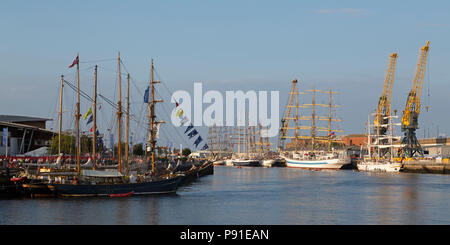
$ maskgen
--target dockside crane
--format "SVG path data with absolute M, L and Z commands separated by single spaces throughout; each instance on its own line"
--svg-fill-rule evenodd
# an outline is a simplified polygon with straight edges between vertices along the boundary
M 296 86 L 298 81 L 297 82 L 297 78 L 292 80 L 292 85 L 286 112 L 281 121 L 279 138 L 278 139 L 278 150 L 284 150 L 284 142 L 286 138 L 287 130 L 289 126 L 290 118 L 289 118 L 291 114 L 292 106 L 294 99 L 298 94 L 298 90 Z
M 413 157 L 417 153 L 421 156 L 423 156 L 423 149 L 418 141 L 415 133 L 418 128 L 418 119 L 420 114 L 421 96 L 424 77 L 426 69 L 426 64 L 428 55 L 429 47 L 429 41 L 427 41 L 426 45 L 422 47 L 419 54 L 417 63 L 413 82 L 413 86 L 411 90 L 408 95 L 405 108 L 403 112 L 401 129 L 404 134 L 402 139 L 403 149 L 403 156 L 408 157 Z
M 386 70 L 385 79 L 382 95 L 379 99 L 377 110 L 377 113 L 374 120 L 375 130 L 378 135 L 385 135 L 387 130 L 386 126 L 389 122 L 389 117 L 391 114 L 391 106 L 392 86 L 393 88 L 395 70 L 397 58 L 397 53 L 392 53 L 389 57 L 389 61 L 388 66 Z

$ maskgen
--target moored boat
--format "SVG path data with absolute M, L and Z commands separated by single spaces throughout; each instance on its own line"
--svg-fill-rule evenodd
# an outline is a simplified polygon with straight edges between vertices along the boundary
M 260 161 L 255 159 L 234 159 L 233 161 L 233 165 L 236 166 L 260 166 Z
M 365 161 L 360 163 L 359 164 L 358 162 L 357 167 L 359 171 L 365 171 L 384 172 L 399 172 L 402 166 L 402 164 L 401 163 L 393 162 L 383 162 L 369 161 Z
M 182 179 L 182 176 L 177 176 L 171 178 L 147 181 L 132 183 L 119 183 L 115 184 L 101 183 L 90 183 L 85 181 L 75 182 L 67 184 L 58 183 L 48 184 L 48 188 L 58 196 L 82 197 L 83 196 L 108 196 L 116 194 L 126 194 L 131 192 L 135 195 L 143 195 L 166 194 L 175 193 Z
M 342 168 L 342 166 L 350 163 L 350 158 L 341 158 L 319 159 L 312 159 L 308 160 L 304 159 L 296 159 L 283 156 L 283 157 L 286 161 L 286 166 L 289 167 L 293 168 L 314 169 L 332 169 L 337 170 Z

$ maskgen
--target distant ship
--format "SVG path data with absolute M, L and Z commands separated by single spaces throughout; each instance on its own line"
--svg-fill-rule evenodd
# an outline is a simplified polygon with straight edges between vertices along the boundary
M 290 155 L 282 155 L 286 162 L 287 167 L 297 168 L 312 169 L 339 169 L 343 166 L 351 162 L 350 156 L 346 156 L 338 155 L 344 152 L 336 153 L 329 153 L 316 151 L 312 152 L 308 152 L 297 152 Z
M 333 103 L 332 91 L 321 91 L 314 88 L 311 90 L 304 90 L 312 92 L 312 104 L 307 104 L 299 105 L 299 97 L 300 93 L 297 87 L 298 80 L 293 80 L 288 104 L 286 108 L 286 113 L 282 120 L 280 130 L 279 145 L 280 155 L 286 162 L 286 167 L 310 169 L 339 169 L 348 164 L 351 164 L 351 158 L 343 147 L 342 141 L 335 139 L 335 132 L 343 132 L 340 130 L 335 130 L 331 128 L 331 123 L 339 120 L 332 117 L 332 108 L 336 107 Z M 316 91 L 329 94 L 329 104 L 317 104 L 315 100 Z M 316 106 L 324 107 L 328 107 L 328 117 L 316 116 Z M 295 145 L 289 150 L 285 150 L 284 142 L 286 138 L 291 138 Z M 299 108 L 310 108 L 312 112 L 310 117 L 300 113 Z M 317 120 L 328 121 L 328 127 L 321 127 L 315 124 Z M 300 126 L 301 120 L 306 120 L 311 121 L 311 126 Z M 300 130 L 310 130 L 310 136 L 304 136 L 300 135 Z M 288 129 L 295 130 L 295 136 L 288 136 Z M 318 135 L 317 131 L 323 131 L 327 132 L 327 136 L 322 136 Z M 340 146 L 342 149 L 335 149 L 336 146 Z M 289 125 L 292 120 L 294 125 Z M 293 113 L 292 108 L 296 108 Z M 301 142 L 304 146 L 299 146 Z

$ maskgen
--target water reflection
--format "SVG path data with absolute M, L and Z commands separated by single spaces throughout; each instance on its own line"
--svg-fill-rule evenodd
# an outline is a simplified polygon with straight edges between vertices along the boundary
M 0 200 L 0 224 L 149 224 L 153 225 L 166 224 L 192 225 L 203 224 L 376 224 L 450 224 L 450 214 L 448 210 L 450 199 L 450 175 L 393 174 L 376 174 L 364 172 L 342 171 L 313 171 L 285 168 L 241 168 L 217 166 L 213 176 L 206 176 L 188 186 L 180 188 L 176 195 L 150 196 L 135 196 L 127 198 L 88 198 Z

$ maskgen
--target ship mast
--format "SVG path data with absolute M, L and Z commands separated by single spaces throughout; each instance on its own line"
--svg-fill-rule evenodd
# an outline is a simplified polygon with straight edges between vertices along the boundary
M 77 149 L 77 174 L 80 175 L 80 136 L 79 121 L 81 116 L 80 111 L 80 86 L 79 67 L 79 61 L 76 63 L 77 67 L 77 98 L 78 98 L 76 106 L 76 115 L 75 113 L 76 121 L 76 131 Z M 78 57 L 79 57 L 78 53 L 77 56 Z
M 118 66 L 119 86 L 119 93 L 118 110 L 117 114 L 118 126 L 118 170 L 121 174 L 122 172 L 121 145 L 121 119 L 123 112 L 122 113 L 121 98 L 121 69 L 120 62 L 121 64 L 120 55 L 120 51 L 118 54 Z
M 315 147 L 316 128 L 315 123 L 315 93 L 316 91 L 314 85 L 312 90 L 313 94 L 312 99 L 312 110 L 311 127 L 311 145 L 312 149 L 310 150 L 314 151 Z
M 96 163 L 96 150 L 97 134 L 96 136 L 97 128 L 96 120 L 97 108 L 96 104 L 97 102 L 97 65 L 95 66 L 94 79 L 94 88 L 93 107 L 93 149 L 92 153 L 93 169 L 95 169 Z
M 151 59 L 151 77 L 150 81 L 151 93 L 151 101 L 148 105 L 149 113 L 150 128 L 149 139 L 151 148 L 151 152 L 152 160 L 151 158 L 152 168 L 152 174 L 156 174 L 155 158 L 156 158 L 155 154 L 156 146 L 156 130 L 158 130 L 158 124 L 163 123 L 165 122 L 163 121 L 156 121 L 155 108 L 155 103 L 159 102 L 163 102 L 163 100 L 156 100 L 155 97 L 155 93 L 154 84 L 159 83 L 159 81 L 154 81 L 154 70 L 153 59 Z
M 127 74 L 127 100 L 126 119 L 126 137 L 125 156 L 125 167 L 127 172 L 128 170 L 128 166 L 129 158 L 128 160 L 129 154 L 129 107 L 130 105 L 129 100 L 130 94 L 129 96 L 130 90 L 130 74 Z
M 61 153 L 61 145 L 62 127 L 62 115 L 63 93 L 64 75 L 61 75 L 61 86 L 60 97 L 59 120 L 59 128 L 58 145 L 58 157 Z

